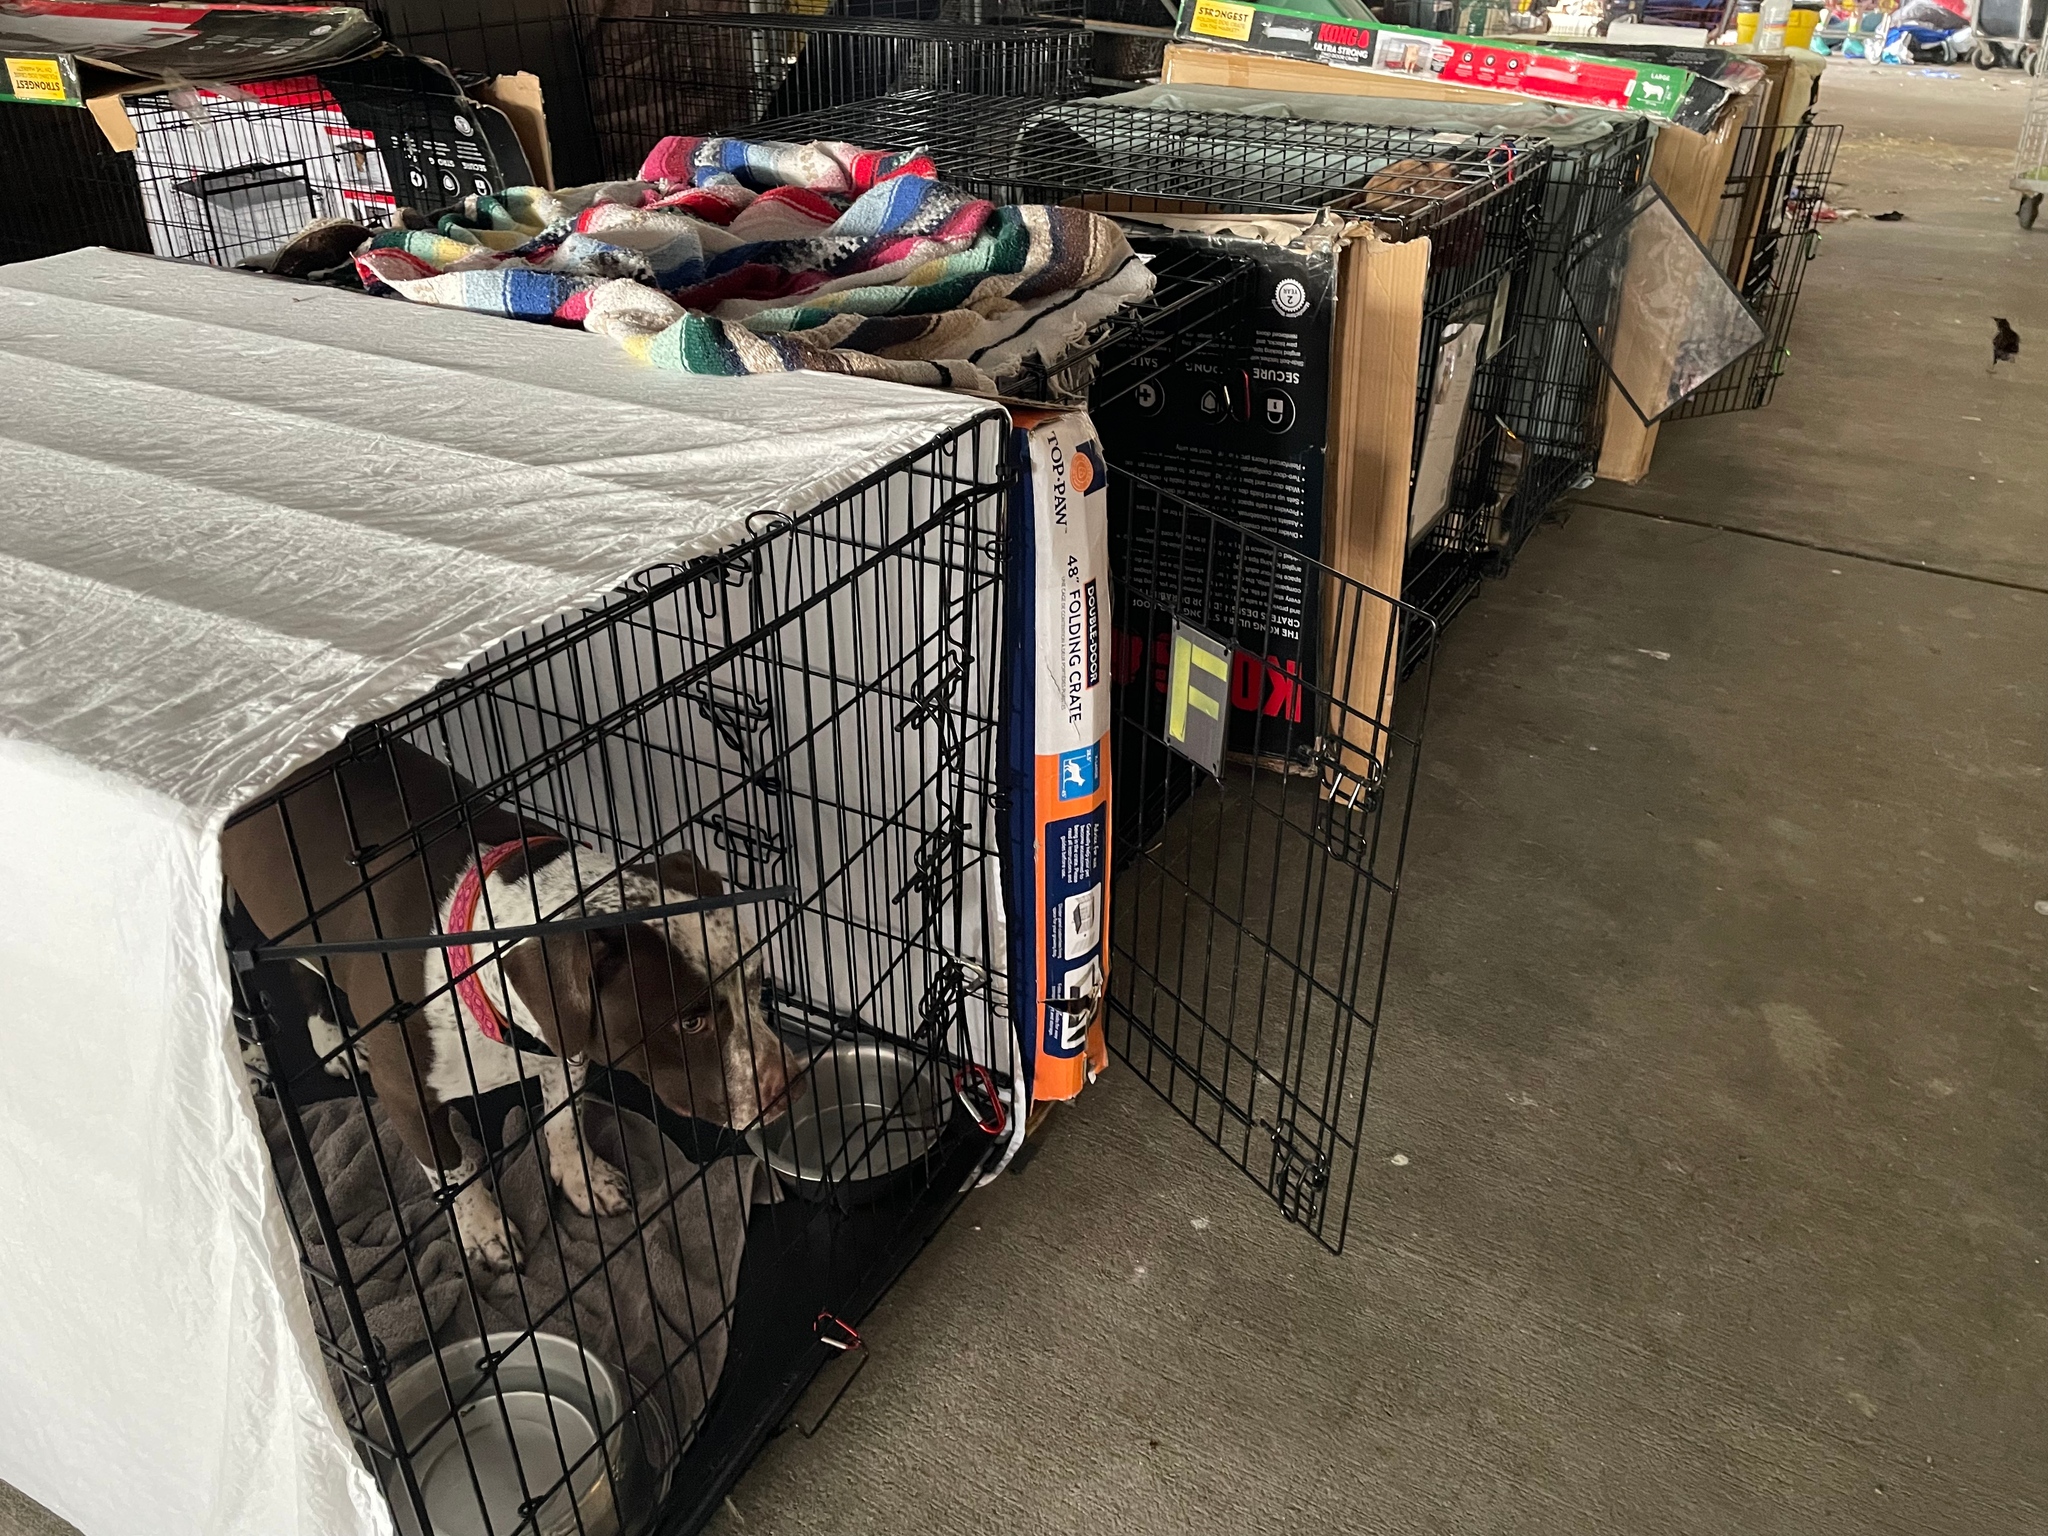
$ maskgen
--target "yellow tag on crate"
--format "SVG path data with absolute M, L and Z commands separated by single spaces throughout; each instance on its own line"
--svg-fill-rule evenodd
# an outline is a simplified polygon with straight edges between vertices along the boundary
M 1227 0 L 1198 0 L 1189 25 L 1190 33 L 1245 42 L 1250 37 L 1255 12 L 1252 6 L 1231 3 Z
M 23 58 L 7 57 L 5 63 L 9 93 L 18 101 L 67 103 L 74 99 L 59 61 L 51 58 Z
M 1233 648 L 1229 642 L 1209 635 L 1176 619 L 1173 625 L 1168 688 L 1168 714 L 1165 733 L 1168 743 L 1213 775 L 1220 777 L 1226 748 Z

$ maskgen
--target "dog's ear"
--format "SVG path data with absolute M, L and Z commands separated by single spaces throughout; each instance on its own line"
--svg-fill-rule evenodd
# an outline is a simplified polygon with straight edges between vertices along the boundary
M 501 961 L 504 973 L 540 1026 L 543 1037 L 558 1054 L 568 1058 L 589 1052 L 596 1032 L 596 998 L 605 980 L 623 960 L 625 935 L 601 929 L 521 941 Z
M 716 872 L 701 864 L 687 851 L 679 851 L 664 855 L 655 862 L 653 873 L 661 892 L 660 898 L 664 903 L 688 900 L 695 896 L 712 896 L 724 891 L 724 883 Z

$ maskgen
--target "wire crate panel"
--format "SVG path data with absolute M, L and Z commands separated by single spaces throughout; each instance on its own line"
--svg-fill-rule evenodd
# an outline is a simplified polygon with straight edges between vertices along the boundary
M 936 90 L 1053 101 L 1079 92 L 1088 81 L 1089 34 L 1072 25 L 993 21 L 978 24 L 865 17 L 686 12 L 646 18 L 598 20 L 591 35 L 591 90 L 608 173 L 630 176 L 655 141 L 670 133 L 746 132 L 752 124 L 902 91 Z
M 1597 465 L 1606 419 L 1607 377 L 1566 295 L 1563 271 L 1572 248 L 1613 213 L 1646 175 L 1652 141 L 1646 122 L 1630 117 L 1599 140 L 1554 154 L 1532 248 L 1526 285 L 1516 305 L 1521 316 L 1516 366 L 1507 387 L 1501 415 L 1517 441 L 1507 450 L 1515 462 L 1513 491 L 1487 530 L 1490 569 L 1497 572 L 1509 565 L 1545 512 L 1563 492 L 1589 479 Z M 1617 284 L 1607 303 L 1619 301 Z
M 974 423 L 810 514 L 757 520 L 748 538 L 685 566 L 648 571 L 590 608 L 514 636 L 426 698 L 379 721 L 233 818 L 223 845 L 237 907 L 227 925 L 264 1121 L 340 1408 L 405 1529 L 577 1530 L 616 1521 L 695 1529 L 814 1372 L 1003 1144 L 1017 1091 L 994 834 L 1006 443 L 998 420 Z
M 2038 52 L 2032 67 L 2033 77 L 2015 156 L 2011 182 L 2013 188 L 2023 194 L 2020 213 L 2022 227 L 2031 228 L 2038 213 L 2040 196 L 2048 189 L 2048 84 L 2048 70 L 2042 69 Z
M 1110 1046 L 1297 1223 L 1334 1251 L 1344 1243 L 1426 698 L 1426 658 L 1392 709 L 1398 646 L 1430 621 L 1278 541 L 1121 472 L 1113 476 L 1112 555 L 1116 597 L 1115 874 L 1108 1029 Z M 1189 710 L 1206 709 L 1222 723 L 1221 764 L 1198 764 L 1180 743 Z M 1191 651 L 1217 658 L 1214 667 L 1188 663 Z
M 1402 666 L 1413 669 L 1439 637 L 1444 624 L 1469 601 L 1494 562 L 1528 467 L 1526 450 L 1510 424 L 1511 390 L 1541 360 L 1528 358 L 1525 350 L 1553 339 L 1528 325 L 1525 307 L 1548 183 L 1548 156 L 1494 196 L 1451 217 L 1432 233 L 1432 255 L 1424 300 L 1411 497 L 1411 542 L 1403 578 L 1402 600 L 1432 623 L 1413 626 L 1402 647 Z M 1431 459 L 1439 412 L 1456 403 L 1446 385 L 1460 343 L 1472 349 L 1470 383 L 1450 454 L 1441 513 L 1419 531 L 1414 520 L 1429 513 L 1423 501 L 1437 494 Z
M 1761 408 L 1768 404 L 1790 360 L 1790 333 L 1807 265 L 1819 253 L 1818 221 L 1843 131 L 1840 125 L 1802 123 L 1793 127 L 1744 127 L 1732 172 L 1723 190 L 1711 236 L 1703 242 L 1764 329 L 1765 339 L 1751 352 L 1722 371 L 1670 414 L 1674 420 Z
M 949 182 L 1005 203 L 1110 197 L 1117 212 L 1296 212 L 1323 209 L 1370 221 L 1390 239 L 1407 239 L 1432 232 L 1526 179 L 1539 179 L 1550 152 L 1541 140 L 1503 136 L 1449 146 L 1420 130 L 1256 117 L 1229 113 L 1154 110 L 1093 101 L 994 100 L 946 90 L 846 102 L 829 110 L 773 118 L 758 129 L 779 139 L 846 138 L 869 147 L 923 147 Z

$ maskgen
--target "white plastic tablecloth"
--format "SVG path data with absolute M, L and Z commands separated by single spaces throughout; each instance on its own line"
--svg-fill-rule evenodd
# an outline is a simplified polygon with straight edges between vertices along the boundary
M 0 268 L 0 1220 L 0 1475 L 93 1536 L 384 1536 L 392 1523 L 335 1410 L 232 1035 L 217 836 L 228 812 L 362 723 L 422 694 L 499 639 L 587 601 L 635 571 L 730 543 L 750 511 L 803 511 L 977 415 L 975 401 L 868 381 L 811 375 L 706 380 L 640 370 L 592 336 L 102 251 Z

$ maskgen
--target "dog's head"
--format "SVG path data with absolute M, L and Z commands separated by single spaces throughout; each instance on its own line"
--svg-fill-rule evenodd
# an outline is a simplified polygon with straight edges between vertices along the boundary
M 681 1114 L 741 1127 L 781 1111 L 789 1095 L 792 1064 L 766 1018 L 763 958 L 735 908 L 724 908 L 521 942 L 501 962 L 513 988 L 550 1046 L 565 1056 L 582 1055 L 642 1078 L 670 1108 Z M 723 893 L 723 880 L 686 854 L 672 854 L 650 865 L 626 867 L 597 899 L 617 900 L 626 908 L 662 906 Z

